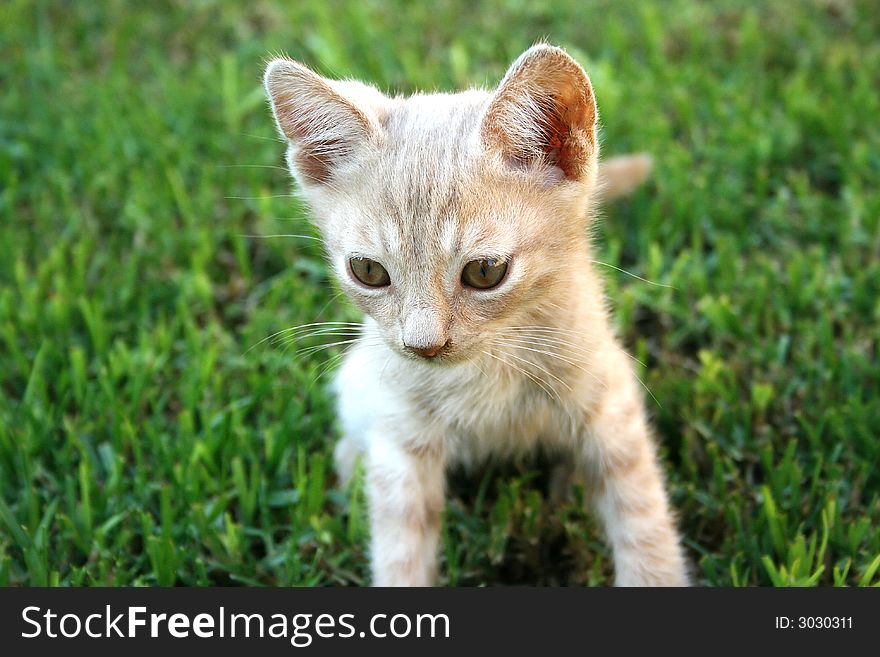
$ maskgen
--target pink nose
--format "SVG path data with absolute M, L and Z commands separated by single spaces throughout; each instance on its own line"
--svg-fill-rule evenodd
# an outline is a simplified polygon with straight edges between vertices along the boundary
M 405 345 L 408 350 L 425 358 L 433 358 L 443 351 L 448 345 L 448 341 L 441 345 L 431 345 L 423 347 L 418 347 Z

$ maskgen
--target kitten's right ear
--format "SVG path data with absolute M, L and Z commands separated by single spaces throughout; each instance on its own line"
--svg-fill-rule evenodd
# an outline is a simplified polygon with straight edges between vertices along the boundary
M 291 143 L 291 166 L 309 183 L 327 183 L 336 169 L 345 163 L 359 146 L 379 143 L 382 133 L 379 113 L 384 97 L 375 89 L 357 83 L 332 81 L 322 77 L 305 66 L 291 60 L 279 58 L 271 61 L 266 68 L 264 83 L 279 132 Z
M 593 90 L 589 78 L 579 64 L 560 48 L 541 44 L 528 49 L 513 63 L 491 99 L 482 123 L 481 134 L 484 144 L 500 153 L 510 163 L 518 167 L 541 165 L 555 168 L 568 180 L 580 180 L 593 168 L 598 152 L 596 129 L 597 111 Z

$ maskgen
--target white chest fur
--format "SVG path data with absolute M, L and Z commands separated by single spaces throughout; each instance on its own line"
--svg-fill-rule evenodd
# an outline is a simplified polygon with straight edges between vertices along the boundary
M 354 346 L 338 372 L 334 385 L 343 432 L 347 438 L 362 443 L 352 446 L 363 452 L 371 431 L 381 426 L 393 427 L 403 440 L 419 446 L 442 440 L 449 462 L 468 465 L 483 460 L 491 455 L 515 456 L 531 451 L 540 444 L 569 443 L 583 428 L 583 415 L 567 397 L 569 391 L 545 377 L 540 384 L 537 378 L 525 374 L 513 364 L 489 357 L 478 362 L 449 366 L 420 362 L 402 357 L 384 346 L 366 344 Z

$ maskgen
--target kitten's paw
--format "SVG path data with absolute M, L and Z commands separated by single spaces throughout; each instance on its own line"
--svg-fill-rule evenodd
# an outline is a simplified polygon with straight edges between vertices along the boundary
M 687 567 L 683 561 L 676 559 L 673 563 L 661 564 L 643 564 L 639 567 L 628 568 L 617 572 L 615 580 L 615 586 L 620 587 L 690 587 L 691 583 Z
M 634 577 L 625 576 L 617 578 L 615 582 L 615 587 L 690 587 L 691 583 L 685 573 L 679 574 L 663 574 Z

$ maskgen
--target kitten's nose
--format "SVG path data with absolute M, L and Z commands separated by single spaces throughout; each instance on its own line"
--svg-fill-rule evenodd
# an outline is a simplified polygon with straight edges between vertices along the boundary
M 422 307 L 416 307 L 405 315 L 402 322 L 400 335 L 402 344 L 407 350 L 424 358 L 436 358 L 449 344 L 449 339 L 446 327 L 447 323 L 441 307 L 434 306 Z
M 445 343 L 426 346 L 412 346 L 404 344 L 404 345 L 408 350 L 425 358 L 433 358 L 443 351 L 448 346 L 449 342 L 448 339 Z

